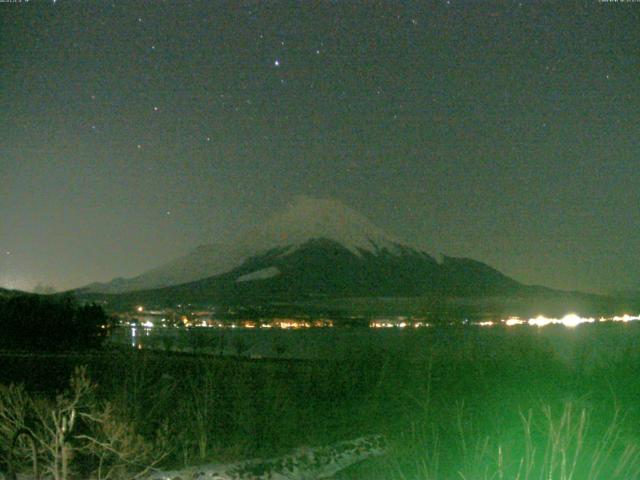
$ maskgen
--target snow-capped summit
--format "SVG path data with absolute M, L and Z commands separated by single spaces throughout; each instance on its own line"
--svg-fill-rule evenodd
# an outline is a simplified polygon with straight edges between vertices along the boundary
M 402 242 L 385 232 L 359 213 L 334 199 L 319 199 L 306 196 L 297 196 L 284 212 L 275 214 L 263 224 L 251 230 L 238 241 L 244 251 L 256 254 L 273 248 L 284 247 L 296 248 L 311 240 L 322 239 L 336 242 L 358 256 L 361 251 L 377 252 L 384 249 L 394 253 Z
M 312 240 L 327 240 L 339 244 L 352 253 L 358 256 L 364 251 L 375 253 L 385 250 L 391 253 L 398 253 L 401 249 L 401 242 L 378 227 L 362 215 L 335 199 L 319 199 L 306 196 L 297 196 L 283 212 L 275 213 L 263 223 L 244 233 L 231 245 L 212 244 L 198 247 L 186 255 L 132 278 L 126 279 L 119 278 L 107 283 L 95 283 L 85 287 L 88 291 L 115 293 L 176 285 L 226 273 L 241 265 L 244 260 L 255 257 L 275 249 L 281 249 L 283 253 L 291 253 Z
M 282 213 L 277 213 L 242 235 L 231 246 L 211 245 L 199 247 L 182 257 L 131 279 L 119 279 L 106 284 L 92 284 L 84 292 L 118 293 L 130 292 L 133 299 L 137 291 L 158 298 L 180 299 L 185 302 L 261 299 L 300 298 L 307 296 L 343 297 L 347 296 L 414 296 L 437 292 L 462 295 L 505 293 L 517 291 L 520 287 L 518 283 L 485 264 L 468 259 L 445 257 L 440 261 L 386 233 L 366 218 L 338 201 L 299 196 Z

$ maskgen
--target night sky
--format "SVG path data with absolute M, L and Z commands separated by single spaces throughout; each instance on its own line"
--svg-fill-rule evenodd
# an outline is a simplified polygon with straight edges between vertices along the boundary
M 143 272 L 204 243 L 225 242 L 284 207 L 298 194 L 341 200 L 389 232 L 430 252 L 478 258 L 525 283 L 594 291 L 640 287 L 640 3 L 573 2 L 367 2 L 77 1 L 0 3 L 0 286 L 25 289 L 48 284 L 59 290 Z

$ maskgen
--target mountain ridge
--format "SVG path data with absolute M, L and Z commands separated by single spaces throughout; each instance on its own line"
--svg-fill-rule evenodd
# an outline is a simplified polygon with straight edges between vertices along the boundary
M 413 297 L 429 295 L 468 297 L 522 294 L 533 290 L 484 263 L 473 259 L 445 256 L 438 258 L 385 232 L 359 213 L 335 200 L 299 197 L 282 212 L 274 214 L 263 223 L 249 230 L 231 246 L 217 245 L 201 246 L 180 258 L 128 280 L 116 280 L 107 284 L 95 284 L 76 291 L 82 295 L 114 294 L 132 302 L 159 299 L 166 303 L 220 303 L 257 302 L 311 298 L 382 297 Z
M 277 212 L 260 225 L 251 228 L 230 245 L 220 244 L 211 244 L 201 245 L 185 255 L 131 278 L 117 278 L 109 282 L 103 283 L 95 282 L 80 289 L 88 292 L 117 293 L 176 285 L 222 274 L 233 269 L 245 259 L 262 254 L 274 248 L 283 248 L 294 250 L 308 241 L 314 239 L 324 238 L 341 244 L 357 255 L 362 251 L 376 251 L 382 249 L 399 252 L 404 248 L 412 248 L 405 242 L 385 232 L 362 215 L 338 201 L 331 199 L 316 199 L 311 197 L 300 195 L 282 212 Z
M 293 301 L 312 298 L 379 297 L 414 297 L 426 295 L 457 296 L 507 295 L 521 293 L 529 288 L 506 276 L 489 266 L 474 260 L 444 256 L 442 264 L 426 253 L 407 249 L 400 255 L 381 250 L 376 253 L 364 251 L 357 255 L 336 242 L 324 239 L 310 241 L 293 251 L 277 248 L 258 256 L 247 259 L 240 265 L 229 272 L 187 283 L 160 288 L 120 293 L 115 296 L 127 304 L 142 303 L 163 303 L 167 304 L 190 303 L 198 304 L 255 303 L 278 301 Z M 264 271 L 271 269 L 275 273 L 264 278 L 245 278 L 253 273 Z

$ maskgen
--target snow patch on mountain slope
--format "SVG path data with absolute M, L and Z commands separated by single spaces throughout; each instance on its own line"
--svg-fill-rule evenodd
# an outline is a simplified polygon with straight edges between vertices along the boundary
M 246 274 L 239 277 L 234 281 L 238 282 L 242 282 L 255 280 L 259 280 L 271 278 L 280 274 L 280 270 L 276 267 L 269 267 L 264 269 L 263 269 Z

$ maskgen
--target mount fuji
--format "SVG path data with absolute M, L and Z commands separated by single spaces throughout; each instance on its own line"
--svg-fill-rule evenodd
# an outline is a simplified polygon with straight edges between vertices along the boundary
M 432 293 L 461 296 L 513 294 L 527 287 L 483 263 L 470 259 L 445 256 L 438 260 L 427 253 L 404 242 L 385 232 L 359 213 L 335 200 L 297 197 L 284 211 L 274 215 L 261 225 L 246 232 L 232 245 L 209 245 L 198 247 L 187 255 L 130 279 L 116 279 L 108 283 L 94 283 L 75 292 L 82 294 L 124 294 L 128 297 L 151 298 L 156 295 L 176 301 L 209 301 L 252 298 L 284 298 L 366 296 L 415 296 Z

